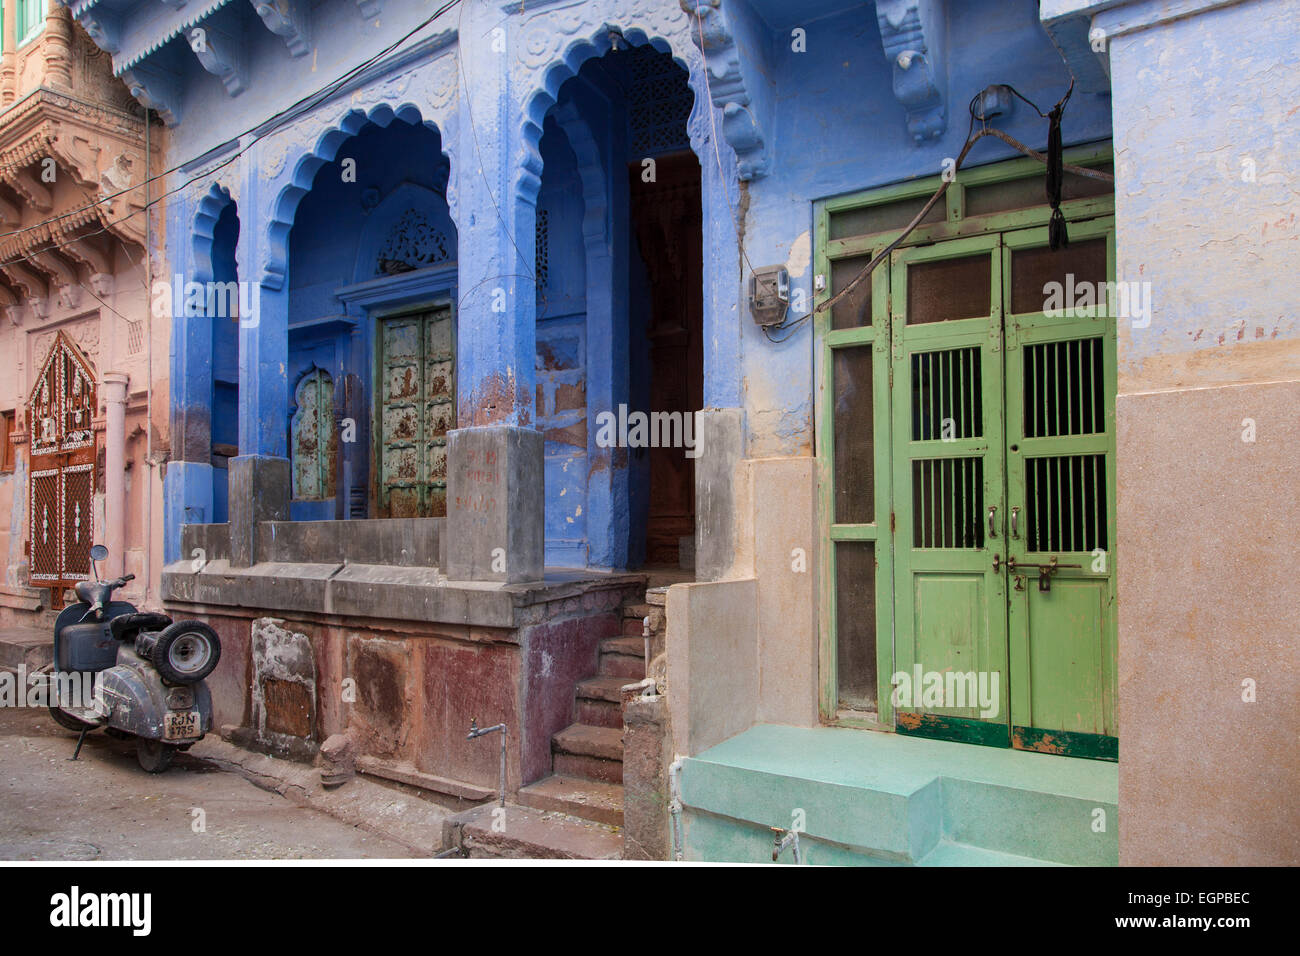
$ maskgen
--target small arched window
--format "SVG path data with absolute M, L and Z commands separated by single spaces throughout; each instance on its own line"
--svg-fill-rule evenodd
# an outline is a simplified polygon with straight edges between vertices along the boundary
M 301 378 L 295 390 L 296 409 L 291 424 L 292 497 L 296 500 L 325 500 L 335 497 L 335 463 L 337 456 L 337 437 L 334 420 L 334 388 L 331 376 L 324 369 L 314 368 Z

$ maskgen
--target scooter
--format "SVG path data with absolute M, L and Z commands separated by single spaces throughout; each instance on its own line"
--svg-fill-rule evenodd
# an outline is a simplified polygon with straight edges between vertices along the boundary
M 135 739 L 139 765 L 150 774 L 166 771 L 177 751 L 187 750 L 213 728 L 212 698 L 204 680 L 220 661 L 220 640 L 212 626 L 197 620 L 174 621 L 168 614 L 140 612 L 131 603 L 112 600 L 112 593 L 134 579 L 134 574 L 101 582 L 96 564 L 110 553 L 103 545 L 94 545 L 90 552 L 94 579 L 77 583 L 73 590 L 80 601 L 61 610 L 54 627 L 54 667 L 50 677 L 50 714 L 57 723 L 80 734 L 72 760 L 77 760 L 87 733 L 100 728 L 119 739 Z M 73 684 L 84 690 L 79 698 L 68 692 Z M 87 681 L 95 683 L 93 696 L 84 692 Z

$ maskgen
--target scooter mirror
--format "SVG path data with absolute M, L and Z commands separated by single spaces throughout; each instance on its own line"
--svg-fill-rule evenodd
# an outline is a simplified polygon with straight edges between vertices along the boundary
M 95 561 L 104 560 L 109 554 L 108 548 L 101 544 L 95 544 L 90 550 L 90 557 Z

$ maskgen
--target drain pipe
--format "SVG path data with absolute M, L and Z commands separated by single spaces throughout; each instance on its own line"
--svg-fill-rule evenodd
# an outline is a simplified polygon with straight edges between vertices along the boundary
M 771 859 L 776 862 L 781 854 L 788 848 L 793 848 L 794 865 L 802 865 L 802 857 L 799 842 L 799 830 L 793 829 L 788 831 L 775 827 L 771 827 L 774 837 L 774 845 Z
M 669 767 L 670 800 L 669 807 L 672 820 L 673 860 L 680 862 L 683 857 L 683 845 L 681 827 L 681 815 L 683 807 L 681 800 L 679 777 L 684 757 L 678 753 Z
M 506 804 L 505 796 L 506 790 L 507 728 L 504 723 L 481 729 L 477 727 L 476 718 L 472 717 L 470 730 L 467 736 L 468 741 L 500 730 L 501 736 L 499 791 L 499 806 L 504 808 Z

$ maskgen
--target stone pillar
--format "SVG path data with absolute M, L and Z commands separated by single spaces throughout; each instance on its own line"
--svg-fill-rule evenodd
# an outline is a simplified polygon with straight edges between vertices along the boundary
M 519 156 L 523 150 L 517 123 L 497 119 L 477 130 L 469 123 L 460 123 L 458 156 L 466 157 L 462 166 L 453 170 L 458 186 L 457 212 L 460 218 L 457 323 L 457 410 L 459 426 L 511 425 L 529 426 L 534 418 L 536 344 L 535 225 L 539 170 L 520 167 Z M 487 7 L 477 12 L 471 5 L 461 32 L 460 54 L 467 76 L 459 95 L 470 99 L 460 114 L 483 118 L 500 116 L 502 103 L 512 102 L 510 71 L 502 68 L 502 55 L 492 48 L 500 30 L 517 31 L 514 16 L 503 22 Z M 513 49 L 523 39 L 512 35 L 506 39 L 506 49 Z M 471 27 L 474 16 L 483 21 Z
M 165 498 L 164 561 L 169 563 L 181 557 L 181 525 L 213 522 L 213 469 L 211 463 L 211 424 L 213 388 L 211 319 L 203 314 L 187 314 L 184 291 L 186 281 L 196 277 L 193 224 L 199 208 L 192 198 L 175 197 L 167 206 L 168 259 L 177 265 L 173 273 L 155 278 L 156 289 L 160 283 L 172 286 L 170 313 L 154 315 L 155 321 L 169 321 L 171 326 L 170 382 L 169 386 L 171 458 L 166 467 L 164 481 Z
M 544 528 L 543 439 L 533 426 L 536 352 L 535 223 L 540 163 L 518 163 L 527 154 L 517 124 L 499 119 L 476 131 L 467 123 L 461 124 L 458 156 L 474 158 L 457 170 L 457 212 L 461 220 L 458 281 L 461 295 L 457 310 L 457 413 L 459 428 L 448 435 L 447 573 L 451 579 L 510 582 L 536 581 L 542 578 Z M 519 29 L 511 17 L 503 24 L 490 9 L 470 6 L 462 29 L 460 54 L 467 76 L 458 95 L 470 98 L 461 115 L 500 117 L 500 103 L 512 101 L 511 76 L 493 47 L 501 27 L 509 33 Z M 507 50 L 521 38 L 507 37 Z
M 258 218 L 241 227 L 237 252 L 238 273 L 242 282 L 254 282 L 248 296 L 249 306 L 239 317 L 239 455 L 229 460 L 229 500 L 232 567 L 250 567 L 256 560 L 258 525 L 264 521 L 289 519 L 290 467 L 288 456 L 288 288 L 287 263 L 284 273 L 266 270 L 271 240 L 266 219 Z M 245 157 L 241 169 L 241 209 L 272 209 L 276 197 L 270 194 L 271 185 L 260 177 L 261 153 L 255 146 Z
M 740 408 L 705 410 L 696 417 L 698 432 L 696 437 L 698 457 L 695 462 L 696 523 L 696 581 L 714 581 L 725 577 L 736 559 L 736 522 L 738 506 L 748 506 L 738 501 L 735 473 L 744 453 L 744 415 Z
M 72 44 L 73 40 L 70 11 L 56 0 L 50 3 L 46 19 L 44 43 L 45 75 L 45 85 L 62 90 L 71 90 Z M 7 4 L 16 7 L 16 3 Z
M 543 437 L 536 429 L 502 425 L 454 430 L 448 435 L 447 574 L 450 580 L 514 583 L 540 581 L 543 575 L 544 526 Z
M 3 52 L 0 56 L 0 101 L 4 104 L 12 103 L 16 99 L 17 87 L 16 52 L 17 44 L 16 11 L 17 3 L 3 3 Z
M 104 573 L 108 577 L 117 577 L 124 573 L 126 544 L 125 523 L 126 492 L 125 487 L 126 455 L 125 410 L 129 377 L 125 372 L 104 372 L 101 388 L 106 418 L 105 443 L 105 528 L 104 543 L 110 551 Z

